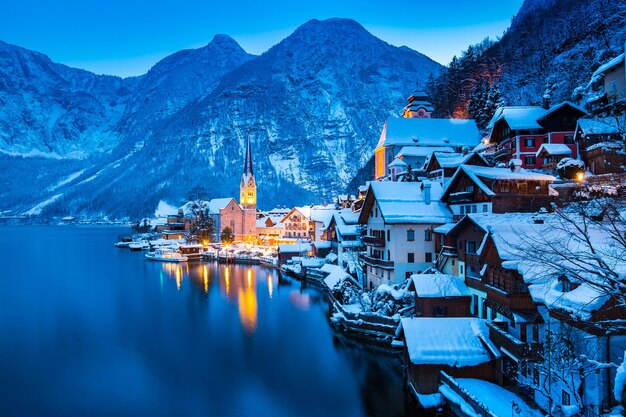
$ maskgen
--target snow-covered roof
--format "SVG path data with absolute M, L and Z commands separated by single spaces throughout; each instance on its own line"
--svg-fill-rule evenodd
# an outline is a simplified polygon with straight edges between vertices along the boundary
M 296 244 L 298 243 L 294 244 L 282 244 L 278 245 L 279 252 L 284 253 L 300 253 L 307 252 L 311 249 L 312 245 L 309 243 Z
M 480 404 L 483 408 L 492 413 L 491 416 L 508 416 L 512 414 L 512 404 L 515 403 L 520 411 L 514 414 L 525 417 L 542 417 L 544 414 L 528 405 L 524 399 L 512 392 L 496 384 L 486 381 L 478 379 L 462 378 L 454 378 L 452 379 L 463 392 L 476 403 Z M 438 389 L 448 400 L 453 402 L 463 410 L 465 414 L 478 416 L 483 414 L 479 414 L 472 412 L 473 408 L 459 395 L 445 383 Z
M 322 272 L 327 272 L 328 274 L 324 279 L 324 283 L 332 290 L 338 284 L 342 282 L 347 279 L 352 279 L 352 277 L 339 266 L 330 264 L 325 264 L 320 268 Z
M 522 169 L 518 171 L 513 171 L 508 168 L 487 167 L 468 165 L 461 165 L 452 177 L 446 184 L 442 194 L 445 195 L 451 187 L 456 177 L 462 173 L 466 173 L 487 195 L 492 196 L 497 195 L 480 179 L 483 178 L 494 180 L 524 180 L 547 181 L 553 181 L 557 178 L 549 175 L 533 172 Z
M 427 318 L 422 317 L 418 318 L 402 318 L 401 323 L 410 360 L 414 365 L 445 365 L 456 367 L 475 366 L 489 361 L 500 356 L 498 350 L 489 339 L 489 331 L 484 321 L 477 318 Z
M 385 146 L 456 146 L 460 147 L 465 146 L 474 146 L 480 142 L 481 138 L 478 129 L 474 120 L 458 119 L 414 118 L 389 118 L 385 124 L 378 143 L 377 148 Z
M 459 223 L 447 223 L 433 229 L 433 230 L 435 233 L 446 234 Z
M 368 193 L 372 193 L 386 223 L 390 224 L 394 223 L 409 224 L 447 223 L 451 220 L 452 216 L 446 205 L 440 202 L 442 188 L 440 184 L 435 182 L 426 181 L 422 182 L 373 182 Z M 430 192 L 430 202 L 426 202 L 426 194 Z
M 222 209 L 226 207 L 232 200 L 235 200 L 232 198 L 216 198 L 209 201 L 209 209 L 211 213 L 219 213 L 220 209 Z
M 542 127 L 538 122 L 553 112 L 565 106 L 569 106 L 578 110 L 584 114 L 588 114 L 585 110 L 578 106 L 568 101 L 563 102 L 547 109 L 540 106 L 503 106 L 498 108 L 487 127 L 488 129 L 492 129 L 497 121 L 504 119 L 508 125 L 513 130 L 520 130 L 541 129 Z
M 487 164 L 487 162 L 482 155 L 472 152 L 465 155 L 458 153 L 443 153 L 437 152 L 433 154 L 433 159 L 435 156 L 441 168 L 456 168 L 461 165 L 465 164 L 469 159 L 476 155 L 480 158 Z M 432 157 L 430 161 L 432 163 Z
M 470 297 L 471 294 L 463 279 L 457 276 L 445 274 L 412 274 L 411 278 L 416 295 L 421 298 L 434 298 L 457 297 Z
M 398 157 L 397 157 L 387 166 L 392 167 L 398 166 L 402 167 L 405 167 L 407 164 L 404 162 Z
M 625 59 L 625 54 L 623 53 L 612 59 L 606 63 L 600 66 L 592 75 L 592 77 L 594 77 L 607 71 L 607 70 L 612 68 L 620 64 L 620 63 L 624 63 Z
M 615 134 L 619 133 L 619 129 L 616 122 L 615 118 L 606 118 L 602 119 L 578 119 L 577 130 L 580 130 L 583 134 L 587 135 L 608 134 Z
M 338 210 L 334 209 L 334 207 L 330 207 L 322 209 L 318 208 L 314 208 L 310 210 L 310 218 L 312 221 L 322 223 L 324 228 L 328 227 L 333 216 Z
M 543 143 L 540 147 L 536 153 L 536 156 L 539 157 L 543 151 L 548 155 L 572 155 L 572 150 L 565 144 Z
M 437 152 L 444 153 L 454 153 L 454 150 L 450 147 L 444 147 L 422 146 L 403 146 L 397 156 L 398 157 L 419 157 L 417 158 L 426 157 L 430 157 L 433 153 Z

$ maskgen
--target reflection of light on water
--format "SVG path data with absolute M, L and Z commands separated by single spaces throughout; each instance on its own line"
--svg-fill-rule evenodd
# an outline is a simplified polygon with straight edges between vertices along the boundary
M 269 298 L 272 299 L 273 291 L 273 283 L 271 274 L 268 274 L 267 277 L 268 286 Z
M 208 270 L 206 265 L 204 265 L 203 269 L 204 287 L 204 292 L 207 293 L 208 293 Z
M 248 335 L 250 335 L 256 331 L 258 322 L 258 310 L 256 292 L 249 287 L 245 289 L 238 289 L 238 306 L 240 319 L 242 326 Z
M 179 291 L 182 285 L 182 266 L 181 268 L 180 266 L 176 268 L 176 282 L 177 288 Z
M 250 267 L 247 272 L 247 285 L 249 289 L 252 285 L 252 270 Z
M 230 294 L 230 281 L 229 270 L 227 267 L 225 271 L 226 294 L 228 298 Z
M 299 290 L 294 290 L 290 292 L 289 297 L 292 304 L 297 308 L 303 310 L 308 310 L 310 307 L 310 295 L 301 293 Z

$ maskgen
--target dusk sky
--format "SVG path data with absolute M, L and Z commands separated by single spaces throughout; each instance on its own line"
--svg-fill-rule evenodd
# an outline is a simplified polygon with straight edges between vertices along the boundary
M 129 1 L 113 0 L 98 2 L 68 0 L 48 1 L 24 1 L 5 1 L 0 4 L 0 40 L 44 53 L 55 61 L 99 73 L 127 76 L 143 74 L 159 60 L 178 50 L 203 46 L 219 33 L 229 34 L 249 53 L 260 54 L 290 34 L 296 27 L 313 18 L 321 19 L 340 17 L 355 19 L 376 36 L 394 45 L 406 45 L 427 55 L 444 65 L 468 46 L 485 38 L 501 36 L 520 6 L 523 0 L 508 0 L 504 2 L 495 0 L 454 1 L 450 0 L 413 2 L 363 0 L 358 2 L 319 0 L 313 2 L 273 1 L 162 1 Z

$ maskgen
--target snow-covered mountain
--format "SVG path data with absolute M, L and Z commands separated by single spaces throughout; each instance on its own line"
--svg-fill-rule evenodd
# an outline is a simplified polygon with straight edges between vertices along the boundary
M 246 137 L 251 137 L 261 207 L 328 199 L 344 188 L 369 159 L 386 117 L 399 114 L 409 92 L 442 69 L 440 65 L 423 55 L 406 47 L 396 48 L 376 38 L 351 19 L 332 19 L 323 21 L 311 20 L 258 58 L 244 52 L 234 40 L 221 34 L 203 48 L 178 52 L 157 63 L 146 75 L 129 79 L 98 76 L 51 62 L 46 56 L 0 43 L 0 148 L 0 188 L 0 212 L 120 218 L 151 214 L 160 199 L 178 200 L 193 186 L 203 185 L 212 197 L 237 195 Z M 54 153 L 55 158 L 17 157 L 14 153 Z M 64 119 L 81 120 L 68 129 Z M 65 104 L 78 95 L 75 105 Z

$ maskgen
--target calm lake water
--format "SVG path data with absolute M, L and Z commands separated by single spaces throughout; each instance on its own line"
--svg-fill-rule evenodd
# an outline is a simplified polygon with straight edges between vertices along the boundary
M 279 278 L 275 271 L 262 267 L 232 266 L 228 268 L 210 262 L 179 265 L 146 262 L 143 254 L 113 247 L 118 235 L 129 230 L 109 227 L 67 227 L 1 226 L 0 237 L 0 416 L 249 416 L 401 416 L 407 414 L 400 359 L 361 347 L 332 332 L 327 319 L 328 306 L 321 292 L 289 278 Z

